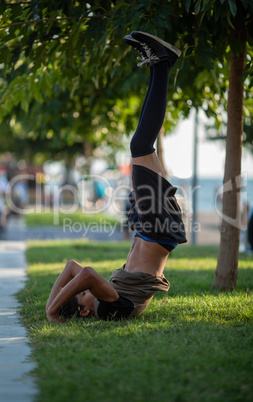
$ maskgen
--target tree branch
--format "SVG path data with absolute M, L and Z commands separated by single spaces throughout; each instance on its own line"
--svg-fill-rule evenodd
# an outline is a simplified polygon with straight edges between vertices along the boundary
M 42 42 L 48 42 L 53 41 L 58 39 L 67 38 L 69 37 L 69 34 L 64 34 L 66 35 L 58 35 L 57 37 L 53 38 L 54 37 L 48 38 L 42 38 L 38 40 L 36 40 L 32 43 L 34 44 Z M 7 48 L 7 49 L 9 48 L 26 47 L 29 45 L 26 43 L 18 43 L 20 44 L 5 46 L 7 45 L 1 46 L 0 45 L 0 49 Z
M 32 4 L 32 1 L 23 1 L 21 2 L 7 3 L 4 4 L 7 6 L 12 6 L 19 5 L 28 4 Z
M 35 20 L 18 22 L 5 25 L 5 26 L 0 27 L 0 29 L 4 29 L 12 26 L 16 26 L 26 24 L 35 24 L 41 22 L 50 22 L 54 21 L 71 20 L 76 18 L 74 17 L 62 17 L 60 18 L 48 18 Z M 110 15 L 108 14 L 104 14 L 104 15 L 86 16 L 81 17 L 80 20 L 82 19 L 101 18 L 107 17 Z

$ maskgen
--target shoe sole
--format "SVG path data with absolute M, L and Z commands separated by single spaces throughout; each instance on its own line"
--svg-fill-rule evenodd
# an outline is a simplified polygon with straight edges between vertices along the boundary
M 125 36 L 123 39 L 125 42 L 126 43 L 131 46 L 132 46 L 137 49 L 142 47 L 140 42 L 137 40 L 133 38 L 129 35 Z
M 154 35 L 145 32 L 139 31 L 135 31 L 130 35 L 141 34 L 150 37 L 150 38 L 155 40 L 165 47 L 170 50 L 174 53 L 179 57 L 180 57 L 181 53 L 181 51 L 177 48 L 169 43 L 168 43 L 164 41 L 158 37 Z
M 145 57 L 146 54 L 140 42 L 132 37 L 131 35 L 128 35 L 123 38 L 123 39 L 125 42 L 127 44 L 135 48 L 142 56 L 143 57 Z
M 132 43 L 130 42 L 139 43 L 139 44 L 141 43 L 137 40 L 133 38 L 129 35 L 128 35 L 123 38 L 125 42 L 127 42 Z

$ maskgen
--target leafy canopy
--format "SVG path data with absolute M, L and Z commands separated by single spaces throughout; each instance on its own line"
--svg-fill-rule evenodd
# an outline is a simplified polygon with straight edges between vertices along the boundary
M 247 50 L 244 80 L 246 101 L 245 112 L 249 138 L 252 124 L 253 48 L 253 2 L 249 0 L 182 0 L 177 2 L 164 0 L 118 1 L 96 0 L 92 2 L 68 0 L 61 1 L 34 0 L 23 2 L 1 1 L 0 10 L 1 19 L 0 24 L 1 39 L 0 52 L 0 120 L 2 124 L 1 136 L 5 138 L 6 147 L 16 144 L 17 153 L 24 149 L 19 144 L 41 148 L 61 157 L 64 152 L 76 153 L 84 141 L 90 141 L 95 146 L 110 144 L 113 150 L 121 144 L 121 134 L 130 133 L 135 127 L 140 104 L 145 94 L 148 71 L 135 68 L 135 52 L 123 43 L 122 37 L 134 30 L 148 31 L 167 39 L 182 50 L 182 56 L 171 73 L 168 114 L 165 124 L 166 130 L 170 130 L 180 118 L 188 115 L 192 107 L 202 107 L 208 116 L 213 116 L 218 127 L 222 123 L 228 85 L 229 56 L 231 49 L 240 53 L 242 40 L 233 38 L 232 32 L 236 28 L 246 32 Z

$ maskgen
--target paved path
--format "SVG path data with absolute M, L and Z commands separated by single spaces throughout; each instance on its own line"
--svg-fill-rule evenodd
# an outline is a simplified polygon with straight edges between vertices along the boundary
M 109 225 L 100 227 L 94 226 L 94 228 L 83 228 L 78 224 L 64 228 L 61 226 L 26 226 L 23 217 L 11 217 L 5 230 L 0 235 L 0 240 L 10 240 L 15 241 L 36 240 L 59 239 L 82 239 L 86 238 L 90 240 L 105 241 L 120 241 L 124 240 L 124 234 L 122 230 L 116 229 L 112 226 Z
M 22 217 L 12 217 L 6 230 L 0 236 L 0 240 L 10 240 L 14 241 L 57 239 L 81 239 L 88 238 L 89 240 L 106 241 L 122 241 L 125 239 L 125 235 L 122 230 L 115 229 L 109 225 L 98 230 L 80 228 L 80 225 L 74 225 L 71 227 L 64 228 L 60 226 L 35 226 L 27 227 Z M 220 219 L 217 213 L 213 212 L 214 213 L 199 213 L 197 217 L 197 224 L 195 228 L 197 243 L 199 245 L 218 245 L 220 237 L 219 227 L 220 225 Z M 187 233 L 188 244 L 191 244 L 191 232 L 194 228 L 191 218 L 185 218 L 185 225 Z M 130 238 L 133 239 L 133 232 L 130 232 Z
M 0 363 L 0 402 L 29 402 L 33 400 L 36 393 L 36 388 L 31 376 L 27 375 L 35 366 L 33 362 L 29 359 L 30 349 L 28 342 L 27 334 L 20 322 L 18 311 L 19 305 L 14 294 L 23 288 L 26 276 L 26 263 L 24 255 L 25 243 L 20 241 L 18 242 L 0 241 Z

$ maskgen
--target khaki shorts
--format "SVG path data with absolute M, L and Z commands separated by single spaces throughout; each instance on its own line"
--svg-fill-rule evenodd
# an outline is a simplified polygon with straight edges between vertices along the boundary
M 114 271 L 113 272 L 109 281 L 114 288 L 118 293 L 120 297 L 119 301 L 113 302 L 104 302 L 95 298 L 94 303 L 95 315 L 101 319 L 113 319 L 117 320 L 123 318 L 131 318 L 142 313 L 148 305 L 156 292 L 157 291 L 169 291 L 170 284 L 164 275 L 158 277 L 148 274 L 140 272 L 130 272 L 125 270 L 125 264 L 122 268 Z

